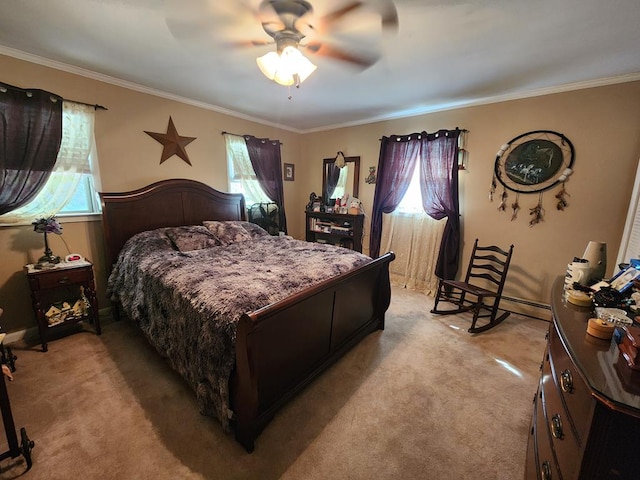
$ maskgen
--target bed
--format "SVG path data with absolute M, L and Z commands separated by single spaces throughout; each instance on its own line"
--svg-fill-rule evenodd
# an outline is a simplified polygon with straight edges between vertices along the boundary
M 116 312 L 122 312 L 139 326 L 149 341 L 195 390 L 202 413 L 219 418 L 224 428 L 235 432 L 235 437 L 249 453 L 253 451 L 256 439 L 277 410 L 368 334 L 384 327 L 385 313 L 390 303 L 389 264 L 395 257 L 392 252 L 375 259 L 337 247 L 309 243 L 286 237 L 273 237 L 248 228 L 243 195 L 225 193 L 193 180 L 173 179 L 158 182 L 134 191 L 115 193 L 101 193 L 106 259 L 110 271 L 108 290 Z M 176 232 L 193 234 L 199 241 L 203 228 L 215 232 L 215 244 L 209 246 L 208 239 L 194 251 L 179 244 L 184 237 L 175 238 Z M 239 225 L 250 232 L 249 239 L 222 241 L 221 226 L 234 232 Z M 250 280 L 241 280 L 241 288 L 234 277 L 248 268 L 252 271 Z M 318 259 L 315 270 L 306 264 L 309 248 Z M 340 257 L 331 267 L 318 268 L 327 258 Z M 235 300 L 222 300 L 222 291 L 235 292 Z M 283 260 L 279 249 L 289 251 L 291 260 Z

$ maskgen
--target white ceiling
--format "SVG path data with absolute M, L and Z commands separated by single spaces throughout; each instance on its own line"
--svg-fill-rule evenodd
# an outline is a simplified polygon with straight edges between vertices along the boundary
M 378 49 L 382 58 L 367 70 L 358 70 L 338 61 L 306 54 L 319 68 L 297 89 L 289 90 L 266 79 L 256 67 L 255 58 L 275 48 L 271 46 L 232 47 L 234 43 L 250 40 L 270 40 L 254 13 L 261 0 L 0 0 L 0 53 L 51 65 L 107 80 L 185 100 L 227 113 L 300 132 L 312 131 L 464 106 L 590 86 L 640 79 L 640 0 L 395 0 L 399 23 L 397 32 L 382 31 L 373 6 L 389 0 L 371 0 L 345 17 L 329 40 L 346 39 L 359 49 Z M 309 0 L 317 17 L 354 2 L 347 0 Z M 177 30 L 179 18 L 192 23 L 192 28 Z M 18 86 L 38 89 L 36 84 Z

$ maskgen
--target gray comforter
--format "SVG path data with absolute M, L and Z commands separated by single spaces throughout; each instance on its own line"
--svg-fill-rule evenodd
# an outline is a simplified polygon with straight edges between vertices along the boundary
M 281 300 L 314 284 L 371 261 L 369 257 L 343 248 L 295 240 L 288 237 L 260 236 L 210 248 L 181 252 L 167 236 L 167 228 L 137 234 L 125 244 L 108 282 L 108 294 L 121 305 L 123 312 L 137 324 L 151 343 L 187 381 L 196 392 L 201 412 L 218 418 L 227 430 L 232 413 L 229 407 L 229 380 L 235 361 L 234 345 L 237 323 L 241 315 Z

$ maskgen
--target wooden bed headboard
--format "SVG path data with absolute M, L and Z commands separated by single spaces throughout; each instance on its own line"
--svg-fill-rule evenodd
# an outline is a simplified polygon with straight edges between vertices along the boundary
M 183 179 L 171 179 L 157 182 L 133 191 L 114 193 L 101 192 L 103 230 L 105 239 L 107 270 L 110 272 L 124 243 L 132 236 L 143 231 L 164 227 L 187 225 L 200 225 L 205 220 L 246 220 L 245 202 L 243 195 L 220 192 L 198 181 Z

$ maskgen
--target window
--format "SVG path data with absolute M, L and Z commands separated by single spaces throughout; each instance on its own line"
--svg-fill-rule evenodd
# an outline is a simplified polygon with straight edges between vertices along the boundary
M 95 111 L 94 107 L 67 101 L 63 102 L 62 139 L 55 166 L 45 185 L 35 198 L 27 204 L 0 217 L 0 223 L 8 224 L 15 223 L 29 223 L 37 218 L 58 215 L 80 215 L 100 212 L 100 203 L 98 199 L 99 178 L 97 166 L 97 155 L 94 134 L 94 121 Z
M 424 211 L 422 203 L 422 195 L 420 183 L 420 163 L 418 160 L 414 169 L 408 189 L 395 211 L 400 214 L 424 214 Z M 447 181 L 446 171 L 438 171 L 434 177 L 435 178 L 440 181 Z
M 245 140 L 241 137 L 228 134 L 224 135 L 225 139 L 227 153 L 229 189 L 230 193 L 242 193 L 245 198 L 245 203 L 248 207 L 255 203 L 270 202 L 272 201 L 264 192 L 258 181 L 250 160 Z
M 80 174 L 80 179 L 73 195 L 65 206 L 60 210 L 59 214 L 64 215 L 80 215 L 85 214 L 98 213 L 101 208 L 97 192 L 94 181 L 94 175 L 89 173 Z
M 406 193 L 395 211 L 400 214 L 423 214 L 424 212 L 422 205 L 422 198 L 419 174 L 418 161 L 415 166 L 410 183 Z

